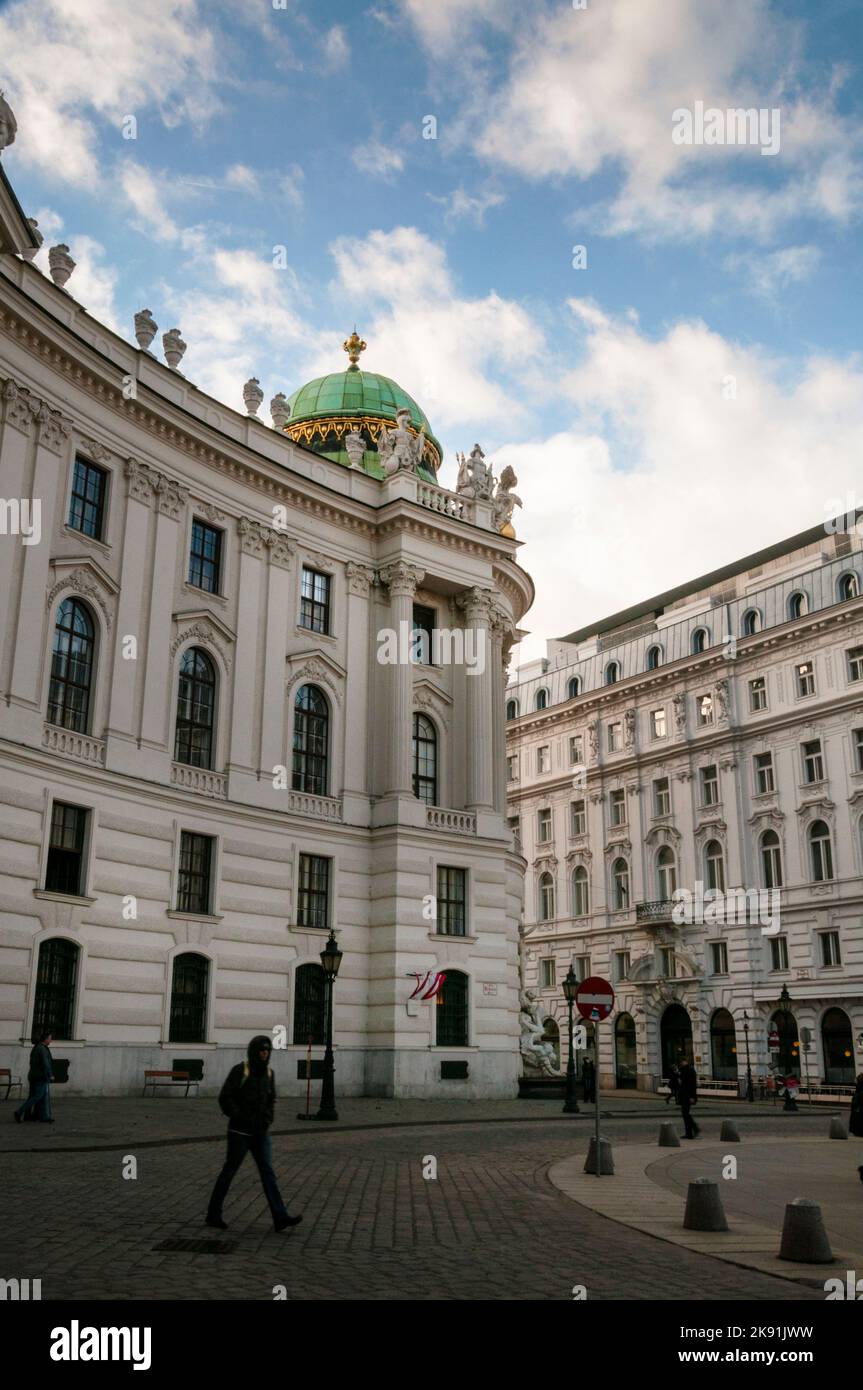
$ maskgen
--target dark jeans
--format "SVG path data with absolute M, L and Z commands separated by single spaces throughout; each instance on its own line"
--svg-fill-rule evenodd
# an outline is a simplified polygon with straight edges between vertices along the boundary
M 692 1101 L 688 1098 L 681 1098 L 680 1102 L 680 1106 L 685 1128 L 685 1134 L 687 1138 L 693 1138 L 700 1132 L 699 1127 L 695 1122 L 690 1113 Z
M 52 1118 L 50 1095 L 50 1085 L 47 1081 L 39 1083 L 30 1083 L 30 1091 L 27 1099 L 15 1112 L 23 1119 L 27 1118 L 30 1111 L 38 1108 L 40 1112 L 40 1118 L 47 1120 Z
M 256 1163 L 263 1187 L 273 1218 L 284 1216 L 287 1212 L 280 1194 L 272 1166 L 272 1147 L 269 1135 L 248 1135 L 229 1129 L 226 1160 L 213 1189 L 208 1208 L 208 1217 L 221 1217 L 223 1203 L 231 1183 L 246 1155 L 250 1150 Z

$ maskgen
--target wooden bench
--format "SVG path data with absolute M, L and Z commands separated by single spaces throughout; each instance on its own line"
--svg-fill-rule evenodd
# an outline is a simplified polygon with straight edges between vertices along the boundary
M 154 1097 L 157 1086 L 185 1085 L 185 1097 L 188 1096 L 190 1086 L 194 1086 L 197 1092 L 199 1084 L 198 1080 L 193 1078 L 188 1071 L 170 1070 L 144 1069 L 144 1087 L 142 1093 L 145 1097 L 148 1087 L 152 1087 Z
M 22 1085 L 21 1079 L 12 1075 L 10 1068 L 0 1068 L 0 1087 L 5 1085 L 6 1089 L 3 1097 L 4 1101 L 8 1099 L 12 1088 L 16 1088 L 20 1097 Z

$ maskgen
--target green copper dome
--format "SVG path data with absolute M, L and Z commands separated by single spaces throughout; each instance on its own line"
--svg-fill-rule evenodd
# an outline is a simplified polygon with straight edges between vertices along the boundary
M 419 474 L 430 481 L 435 481 L 442 454 L 427 417 L 410 395 L 390 378 L 363 370 L 355 364 L 363 347 L 355 333 L 345 346 L 351 354 L 351 366 L 345 371 L 320 377 L 299 388 L 288 399 L 289 417 L 283 428 L 291 438 L 325 457 L 352 466 L 344 441 L 345 433 L 359 430 L 367 447 L 362 458 L 362 468 L 376 476 L 383 476 L 376 447 L 381 431 L 396 426 L 398 411 L 408 411 L 410 427 L 417 433 L 424 432 L 426 440 Z

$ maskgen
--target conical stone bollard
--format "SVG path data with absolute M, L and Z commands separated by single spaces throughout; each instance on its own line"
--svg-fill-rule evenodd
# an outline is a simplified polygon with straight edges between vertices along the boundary
M 824 1225 L 820 1207 L 816 1202 L 803 1198 L 798 1198 L 786 1205 L 779 1258 L 800 1263 L 829 1263 L 834 1259 Z
M 600 1175 L 614 1175 L 614 1166 L 611 1142 L 600 1136 Z M 590 1141 L 590 1145 L 583 1172 L 596 1174 L 596 1140 L 593 1136 Z
M 658 1143 L 659 1147 L 680 1147 L 680 1139 L 672 1122 L 662 1122 L 660 1128 Z
M 829 1138 L 832 1140 L 848 1140 L 848 1130 L 845 1121 L 840 1117 L 837 1116 L 830 1119 Z
M 684 1221 L 684 1228 L 689 1230 L 704 1231 L 725 1231 L 729 1229 L 720 1197 L 717 1182 L 704 1176 L 689 1183 Z
M 732 1120 L 724 1120 L 721 1127 L 720 1140 L 726 1142 L 740 1142 L 740 1137 L 737 1126 L 737 1122 Z

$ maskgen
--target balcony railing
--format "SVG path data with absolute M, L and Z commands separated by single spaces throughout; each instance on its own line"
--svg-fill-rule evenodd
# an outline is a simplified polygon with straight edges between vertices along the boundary
M 643 902 L 636 904 L 636 922 L 645 922 L 649 923 L 668 922 L 672 921 L 672 914 L 675 904 L 673 900 L 659 900 L 657 901 Z
M 337 798 L 290 790 L 288 809 L 293 813 L 326 821 L 341 821 L 343 814 L 341 798 Z
M 475 510 L 472 501 L 459 497 L 457 494 L 420 480 L 417 485 L 417 500 L 421 506 L 455 519 L 473 522 Z
M 225 799 L 227 792 L 227 780 L 225 775 L 211 770 L 174 762 L 171 769 L 171 781 L 173 785 L 217 799 Z
M 428 828 L 459 834 L 472 835 L 476 834 L 476 817 L 474 813 L 455 810 L 433 806 L 427 806 L 426 823 Z
M 62 756 L 71 757 L 89 763 L 102 766 L 105 760 L 105 745 L 104 741 L 54 725 L 46 724 L 43 730 L 42 746 Z

